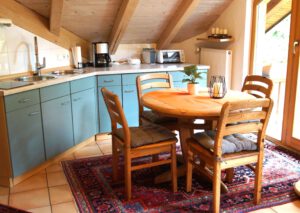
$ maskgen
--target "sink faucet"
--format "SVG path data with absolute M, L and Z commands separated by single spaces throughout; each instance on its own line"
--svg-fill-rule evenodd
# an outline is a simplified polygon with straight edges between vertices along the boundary
M 37 38 L 35 35 L 34 40 L 35 54 L 36 62 L 35 71 L 34 75 L 36 75 L 40 76 L 41 74 L 41 69 L 45 68 L 46 64 L 46 59 L 47 58 L 43 57 L 43 64 L 40 64 L 39 61 L 38 46 Z

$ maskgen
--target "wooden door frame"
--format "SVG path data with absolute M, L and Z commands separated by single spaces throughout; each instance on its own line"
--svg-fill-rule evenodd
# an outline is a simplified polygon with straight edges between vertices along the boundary
M 296 54 L 293 53 L 293 49 L 294 41 L 300 38 L 300 31 L 299 27 L 297 29 L 297 25 L 299 26 L 300 22 L 300 2 L 293 0 L 292 3 L 292 17 L 296 17 L 291 19 L 290 39 L 289 43 L 288 64 L 288 69 L 286 81 L 286 93 L 285 97 L 284 108 L 282 136 L 282 142 L 286 145 L 300 150 L 300 140 L 292 137 L 293 129 L 296 95 L 297 81 L 298 77 L 299 61 L 299 46 L 296 50 Z M 295 142 L 299 142 L 297 146 Z
M 296 31 L 297 30 L 296 26 L 300 24 L 300 1 L 296 0 L 292 0 L 291 22 L 290 29 L 289 49 L 288 56 L 288 61 L 286 81 L 286 86 L 285 91 L 286 91 L 284 103 L 283 122 L 282 130 L 281 141 L 278 140 L 269 136 L 267 138 L 276 143 L 280 142 L 282 145 L 287 146 L 298 149 L 300 152 L 300 139 L 297 147 L 294 143 L 296 139 L 292 138 L 293 122 L 288 122 L 293 120 L 294 115 L 295 101 L 296 90 L 298 73 L 299 53 L 299 47 L 296 55 L 293 54 L 293 44 L 296 39 L 296 32 L 299 40 L 300 30 Z M 256 34 L 257 23 L 257 19 L 258 5 L 263 2 L 267 2 L 270 0 L 254 0 L 253 5 L 252 20 L 251 39 L 250 54 L 249 75 L 254 74 L 254 69 L 255 49 L 257 41 L 256 40 L 257 32 Z M 290 109 L 292 105 L 292 110 Z

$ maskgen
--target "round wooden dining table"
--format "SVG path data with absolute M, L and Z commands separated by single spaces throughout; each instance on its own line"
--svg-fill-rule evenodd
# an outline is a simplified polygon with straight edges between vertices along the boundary
M 219 99 L 211 98 L 209 94 L 207 89 L 200 90 L 197 95 L 190 95 L 187 91 L 180 89 L 165 89 L 163 90 L 159 90 L 153 91 L 146 93 L 142 96 L 142 105 L 160 114 L 165 116 L 174 117 L 178 118 L 178 124 L 181 148 L 184 160 L 187 156 L 187 149 L 186 140 L 192 136 L 194 129 L 191 129 L 191 124 L 196 119 L 214 120 L 215 122 L 219 118 L 223 104 L 229 101 L 233 101 L 248 100 L 255 99 L 255 97 L 245 92 L 235 91 L 228 91 L 224 97 Z M 158 177 L 157 182 L 163 182 L 166 177 Z M 184 171 L 179 169 L 179 173 Z

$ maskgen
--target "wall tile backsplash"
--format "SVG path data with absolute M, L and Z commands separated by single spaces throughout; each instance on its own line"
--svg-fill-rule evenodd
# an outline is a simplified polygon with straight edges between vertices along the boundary
M 14 25 L 12 27 L 8 27 L 0 26 L 0 75 L 4 75 L 20 73 L 30 71 L 35 69 L 34 41 L 34 34 Z M 39 60 L 41 64 L 44 56 L 46 59 L 46 68 L 51 68 L 64 66 L 68 66 L 71 64 L 70 59 L 71 61 L 69 50 L 63 48 L 40 37 L 38 37 L 39 55 Z

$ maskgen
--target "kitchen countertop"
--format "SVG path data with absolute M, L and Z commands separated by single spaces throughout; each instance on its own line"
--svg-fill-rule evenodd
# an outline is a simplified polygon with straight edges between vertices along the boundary
M 58 76 L 54 79 L 43 81 L 33 82 L 33 84 L 27 86 L 6 90 L 0 90 L 0 96 L 5 96 L 22 92 L 26 91 L 40 88 L 57 84 L 61 83 L 75 80 L 92 76 L 102 75 L 121 74 L 139 73 L 150 72 L 178 71 L 183 70 L 185 66 L 191 65 L 189 64 L 142 64 L 138 65 L 114 65 L 111 67 L 102 68 L 98 68 L 90 67 L 79 70 L 77 70 L 85 73 L 78 73 L 70 75 Z M 198 65 L 198 69 L 209 69 L 210 67 L 206 65 Z

